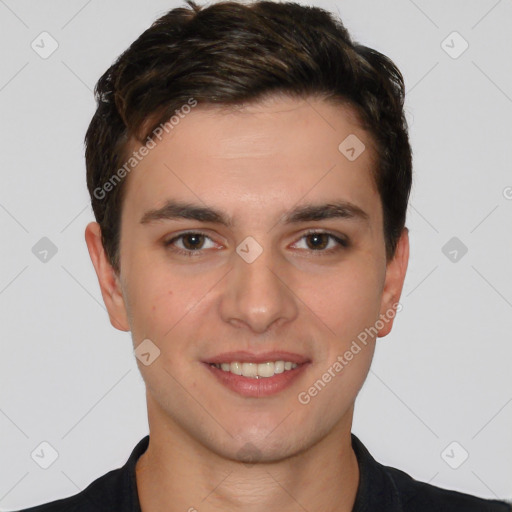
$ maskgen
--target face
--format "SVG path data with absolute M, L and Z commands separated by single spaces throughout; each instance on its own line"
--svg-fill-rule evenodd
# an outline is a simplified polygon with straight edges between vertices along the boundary
M 402 235 L 394 260 L 386 261 L 381 202 L 371 174 L 374 154 L 371 140 L 348 107 L 330 104 L 318 99 L 301 100 L 277 98 L 233 112 L 195 107 L 152 149 L 129 175 L 123 206 L 120 245 L 121 274 L 116 275 L 109 266 L 98 242 L 98 226 L 91 222 L 85 235 L 113 326 L 131 331 L 135 347 L 148 338 L 151 355 L 159 354 L 149 366 L 137 361 L 147 388 L 150 428 L 166 428 L 225 458 L 242 459 L 249 445 L 261 460 L 278 460 L 305 450 L 338 431 L 350 429 L 354 401 L 368 373 L 377 337 L 388 334 L 405 275 L 407 260 L 407 232 Z M 356 136 L 366 147 L 358 157 L 338 147 L 349 136 Z

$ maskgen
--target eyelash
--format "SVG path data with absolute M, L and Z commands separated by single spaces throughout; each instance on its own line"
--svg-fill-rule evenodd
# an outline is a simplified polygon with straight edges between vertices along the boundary
M 349 247 L 349 243 L 348 240 L 339 237 L 330 232 L 322 231 L 309 230 L 301 236 L 299 240 L 314 235 L 327 235 L 330 239 L 335 241 L 338 245 L 337 247 L 325 250 L 325 249 L 314 250 L 314 249 L 309 250 L 310 252 L 317 253 L 316 256 L 323 256 L 332 254 Z M 188 235 L 201 235 L 211 240 L 209 236 L 199 231 L 187 231 L 189 232 L 184 232 L 164 242 L 164 246 L 177 253 L 189 257 L 200 256 L 205 249 L 187 250 L 180 249 L 172 246 L 174 242 L 183 238 Z

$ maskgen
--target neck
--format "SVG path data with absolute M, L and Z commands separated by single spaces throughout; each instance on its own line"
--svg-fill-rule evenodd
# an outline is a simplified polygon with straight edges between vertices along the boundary
M 150 414 L 150 442 L 146 451 L 138 460 L 136 466 L 136 478 L 140 504 L 142 512 L 174 511 L 203 512 L 232 512 L 242 510 L 250 512 L 260 512 L 278 509 L 282 512 L 301 510 L 322 510 L 328 512 L 351 512 L 359 483 L 359 470 L 356 456 L 352 448 L 350 434 L 352 414 L 349 421 L 336 427 L 326 436 L 312 447 L 282 460 L 266 463 L 248 464 L 224 458 L 203 446 L 174 424 L 152 423 Z

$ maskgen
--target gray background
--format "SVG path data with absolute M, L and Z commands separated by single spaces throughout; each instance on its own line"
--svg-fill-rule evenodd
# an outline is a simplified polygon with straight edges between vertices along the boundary
M 406 109 L 414 155 L 415 180 L 408 217 L 412 247 L 409 269 L 402 299 L 403 309 L 390 336 L 379 341 L 372 369 L 358 398 L 353 429 L 378 461 L 404 470 L 417 479 L 484 497 L 512 499 L 512 374 L 511 370 L 512 292 L 512 148 L 512 1 L 455 1 L 360 1 L 314 2 L 340 15 L 355 39 L 390 56 L 404 73 L 407 89 Z M 137 441 L 148 432 L 144 387 L 133 356 L 130 334 L 119 332 L 110 326 L 84 240 L 84 226 L 93 219 L 85 183 L 82 139 L 95 107 L 91 90 L 102 72 L 154 19 L 179 3 L 167 1 L 110 1 L 90 0 L 44 1 L 0 0 L 0 145 L 0 227 L 2 238 L 0 274 L 1 353 L 0 364 L 0 510 L 19 508 L 75 494 L 99 476 L 123 464 Z M 45 440 L 60 454 L 48 469 L 42 469 L 30 455 Z M 45 236 L 56 246 L 58 252 L 43 263 L 31 250 Z M 52 41 L 41 33 L 46 30 L 60 46 L 45 60 L 31 46 L 33 40 L 39 52 L 51 50 Z M 470 457 L 455 470 L 447 464 L 459 461 L 464 448 Z M 455 59 L 465 43 L 451 32 L 457 31 L 470 47 Z M 458 444 L 446 456 L 445 448 L 455 440 Z M 455 246 L 441 250 L 455 236 Z M 469 250 L 462 257 L 461 243 Z

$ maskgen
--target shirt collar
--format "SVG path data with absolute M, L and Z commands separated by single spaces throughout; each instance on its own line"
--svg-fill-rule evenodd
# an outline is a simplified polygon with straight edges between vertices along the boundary
M 368 512 L 378 510 L 381 512 L 403 512 L 403 508 L 401 502 L 398 490 L 393 480 L 386 470 L 386 468 L 375 460 L 357 436 L 351 433 L 352 446 L 357 457 L 360 475 L 358 488 L 355 501 L 352 512 Z
M 150 435 L 148 435 L 141 439 L 133 450 L 128 460 L 125 465 L 126 470 L 125 475 L 126 480 L 126 485 L 129 490 L 126 498 L 130 501 L 128 502 L 126 508 L 121 509 L 133 512 L 141 512 L 141 509 L 137 489 L 135 468 L 137 461 L 146 450 L 149 444 Z

